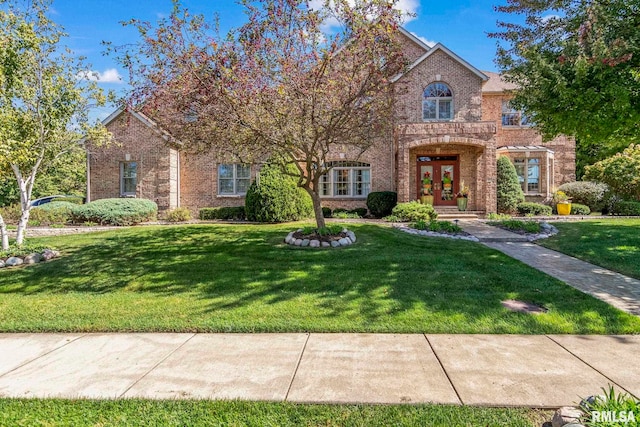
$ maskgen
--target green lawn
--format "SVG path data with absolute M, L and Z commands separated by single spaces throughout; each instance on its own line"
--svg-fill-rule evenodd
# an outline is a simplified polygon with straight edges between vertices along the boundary
M 46 244 L 63 251 L 61 259 L 25 268 L 0 270 L 0 331 L 103 331 L 316 332 L 495 333 L 640 333 L 640 318 L 629 315 L 482 245 L 470 242 L 414 236 L 386 227 L 368 224 L 351 224 L 359 239 L 352 247 L 329 250 L 313 250 L 290 247 L 281 240 L 296 225 L 202 225 L 128 228 L 116 231 L 33 240 L 33 244 Z M 518 299 L 546 306 L 550 312 L 538 316 L 509 312 L 499 304 L 504 299 Z
M 558 228 L 559 234 L 551 238 L 537 241 L 541 245 L 597 265 L 640 279 L 640 218 L 637 219 L 611 219 L 556 223 L 552 224 Z
M 347 426 L 470 426 L 492 426 L 535 427 L 552 418 L 552 412 L 527 409 L 479 408 L 464 406 L 430 405 L 410 406 L 305 405 L 283 403 L 246 402 L 111 400 L 107 401 L 31 400 L 0 399 L 0 425 L 7 426 L 125 426 Z

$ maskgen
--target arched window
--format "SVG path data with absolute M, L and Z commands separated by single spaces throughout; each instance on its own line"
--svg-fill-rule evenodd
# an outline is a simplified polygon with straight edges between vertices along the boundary
M 321 178 L 320 185 L 321 183 L 320 195 L 324 197 L 341 197 L 366 198 L 370 191 L 371 185 L 371 167 L 369 163 L 346 161 L 335 161 L 326 163 L 331 170 Z
M 451 89 L 445 83 L 432 83 L 423 91 L 423 120 L 451 120 L 453 117 L 453 97 Z

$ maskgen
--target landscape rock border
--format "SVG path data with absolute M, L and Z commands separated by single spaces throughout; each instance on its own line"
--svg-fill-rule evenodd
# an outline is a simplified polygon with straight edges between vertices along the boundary
M 284 242 L 290 246 L 316 248 L 330 248 L 345 247 L 354 244 L 357 240 L 355 233 L 345 228 L 342 229 L 342 233 L 346 235 L 339 239 L 328 242 L 325 241 L 295 238 L 293 234 L 304 231 L 301 228 L 291 232 L 285 237 Z
M 442 237 L 451 239 L 472 241 L 475 242 L 479 242 L 478 238 L 467 233 L 461 234 L 463 233 L 454 234 L 442 233 L 424 230 L 420 230 L 411 228 L 406 224 L 400 223 L 394 223 L 393 227 L 410 234 L 423 236 L 428 237 Z
M 0 258 L 0 268 L 20 266 L 21 265 L 29 265 L 47 261 L 59 257 L 60 253 L 57 251 L 49 249 L 45 249 L 44 251 L 40 252 L 36 252 L 29 254 L 25 256 L 13 256 L 6 258 Z

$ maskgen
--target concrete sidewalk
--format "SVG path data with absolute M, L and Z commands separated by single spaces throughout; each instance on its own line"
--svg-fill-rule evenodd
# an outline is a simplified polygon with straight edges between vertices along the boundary
M 521 235 L 488 225 L 479 221 L 461 221 L 460 226 L 467 232 L 477 237 L 484 244 L 564 282 L 569 285 L 581 291 L 608 303 L 617 308 L 628 313 L 640 316 L 640 280 L 628 277 L 621 274 L 586 262 L 550 249 L 545 248 L 529 242 Z
M 575 404 L 583 397 L 601 392 L 601 388 L 613 383 L 618 389 L 640 396 L 640 365 L 636 362 L 640 349 L 640 336 L 582 336 L 342 334 L 0 334 L 0 397 L 123 398 L 180 399 L 186 398 L 259 400 L 325 403 L 439 403 L 500 406 L 555 407 Z

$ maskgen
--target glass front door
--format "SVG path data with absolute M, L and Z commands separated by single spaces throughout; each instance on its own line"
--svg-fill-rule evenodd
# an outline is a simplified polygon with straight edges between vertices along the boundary
M 435 206 L 452 206 L 456 205 L 455 196 L 459 186 L 459 181 L 458 160 L 457 156 L 418 156 L 418 199 L 428 203 L 431 202 Z

